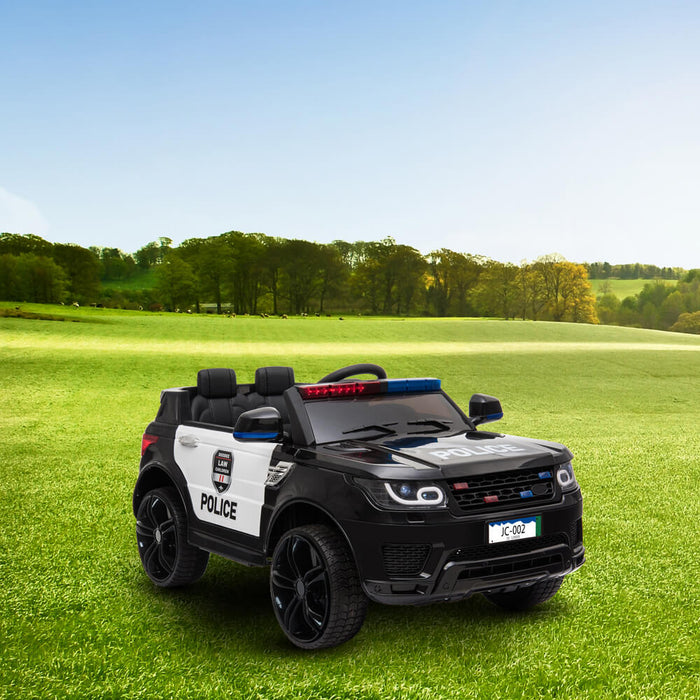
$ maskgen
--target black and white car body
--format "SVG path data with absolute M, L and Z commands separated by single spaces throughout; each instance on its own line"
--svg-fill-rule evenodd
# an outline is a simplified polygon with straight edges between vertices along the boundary
M 138 546 L 145 572 L 158 586 L 171 587 L 195 582 L 204 572 L 211 552 L 248 565 L 270 566 L 271 598 L 277 619 L 289 639 L 301 648 L 321 648 L 343 643 L 361 628 L 369 599 L 388 604 L 418 604 L 461 599 L 477 592 L 508 609 L 526 609 L 555 595 L 565 575 L 583 565 L 582 496 L 571 467 L 572 453 L 563 445 L 476 429 L 480 424 L 502 418 L 500 403 L 492 397 L 475 393 L 466 416 L 442 389 L 438 379 L 389 379 L 377 365 L 356 365 L 334 372 L 315 384 L 296 384 L 291 367 L 264 367 L 257 370 L 254 384 L 238 384 L 233 369 L 200 370 L 196 385 L 162 391 L 160 411 L 143 436 L 141 466 L 133 497 Z M 349 380 L 360 374 L 377 376 L 372 380 Z

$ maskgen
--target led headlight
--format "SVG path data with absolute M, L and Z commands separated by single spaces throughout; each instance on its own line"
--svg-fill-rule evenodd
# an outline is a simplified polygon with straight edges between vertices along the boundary
M 441 504 L 444 500 L 444 493 L 440 488 L 434 485 L 422 485 L 410 482 L 399 483 L 393 482 L 384 482 L 384 486 L 391 499 L 400 504 L 410 506 L 416 506 L 425 505 L 436 506 Z
M 382 508 L 398 510 L 415 509 L 428 509 L 445 507 L 446 503 L 445 494 L 441 487 L 432 482 L 390 481 L 354 478 L 355 482 L 367 495 L 373 503 Z
M 563 492 L 575 490 L 578 486 L 571 463 L 569 462 L 558 466 L 557 471 L 557 480 Z

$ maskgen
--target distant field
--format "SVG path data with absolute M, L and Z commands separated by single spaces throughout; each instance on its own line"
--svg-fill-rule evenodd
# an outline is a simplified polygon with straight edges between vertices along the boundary
M 601 288 L 609 284 L 610 291 L 621 299 L 623 299 L 628 296 L 633 296 L 641 292 L 645 284 L 649 283 L 653 284 L 657 280 L 649 280 L 641 279 L 627 280 L 615 279 L 601 280 L 596 279 L 590 280 L 593 292 L 595 296 L 602 294 Z M 675 285 L 675 281 L 665 280 L 665 284 Z
M 700 437 L 700 337 L 639 329 L 547 323 L 461 319 L 268 319 L 178 315 L 21 305 L 27 311 L 63 316 L 74 323 L 0 317 L 0 380 L 2 384 L 0 460 L 0 637 L 1 641 L 0 698 L 373 698 L 700 698 L 700 637 L 698 625 Z M 568 580 L 554 599 L 528 615 L 507 615 L 478 596 L 461 603 L 408 608 L 373 605 L 357 638 L 337 649 L 307 654 L 290 647 L 279 630 L 270 605 L 265 570 L 246 568 L 215 557 L 201 582 L 180 592 L 155 590 L 141 570 L 135 543 L 130 495 L 136 477 L 141 433 L 156 413 L 161 388 L 195 383 L 198 368 L 223 366 L 236 368 L 240 381 L 251 381 L 256 367 L 267 364 L 293 364 L 300 380 L 314 381 L 337 367 L 360 361 L 379 362 L 394 376 L 436 376 L 463 407 L 475 390 L 499 396 L 506 411 L 499 430 L 566 442 L 577 456 L 574 465 L 585 496 L 584 533 L 588 562 Z
M 152 289 L 156 286 L 156 278 L 154 269 L 139 270 L 130 278 L 126 280 L 110 280 L 102 283 L 104 287 L 109 288 L 127 290 Z

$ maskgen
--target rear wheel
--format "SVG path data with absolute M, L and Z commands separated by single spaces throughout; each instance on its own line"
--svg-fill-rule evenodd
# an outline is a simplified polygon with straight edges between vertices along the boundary
M 491 602 L 505 609 L 513 611 L 524 611 L 529 609 L 552 598 L 557 593 L 563 582 L 563 577 L 557 578 L 547 579 L 526 587 L 520 588 L 510 592 L 484 593 L 485 597 Z
M 280 626 L 293 644 L 303 649 L 317 649 L 336 646 L 352 638 L 362 626 L 366 613 L 368 602 L 361 588 L 358 574 L 348 545 L 338 532 L 324 525 L 309 525 L 290 530 L 282 536 L 273 553 L 270 575 L 270 585 L 273 608 Z
M 137 513 L 136 533 L 140 557 L 145 572 L 154 583 L 161 587 L 175 587 L 190 584 L 201 578 L 208 564 L 209 553 L 189 544 L 186 538 L 186 513 L 176 489 L 171 488 L 157 488 L 146 493 L 139 506 Z

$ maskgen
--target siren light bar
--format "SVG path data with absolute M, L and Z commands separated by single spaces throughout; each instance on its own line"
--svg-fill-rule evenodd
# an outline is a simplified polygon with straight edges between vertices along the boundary
M 298 387 L 302 400 L 309 400 L 335 398 L 357 397 L 391 393 L 426 392 L 439 391 L 441 387 L 441 380 L 429 378 L 419 379 L 397 379 L 331 383 L 304 385 Z

